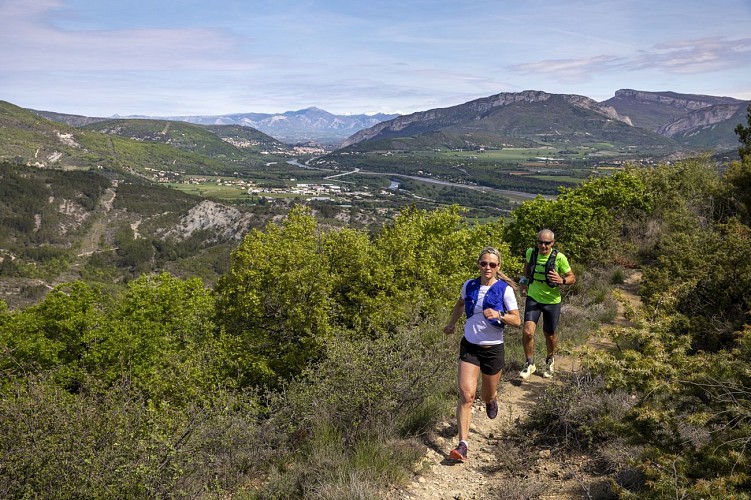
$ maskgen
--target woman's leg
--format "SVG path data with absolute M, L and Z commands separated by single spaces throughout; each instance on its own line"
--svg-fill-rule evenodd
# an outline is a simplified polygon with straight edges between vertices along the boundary
M 497 374 L 491 375 L 482 374 L 482 378 L 481 395 L 482 399 L 486 404 L 492 401 L 496 398 L 497 392 L 497 387 L 499 383 L 500 379 L 502 375 L 502 371 L 499 371 Z
M 480 367 L 470 363 L 460 360 L 458 371 L 458 389 L 459 391 L 456 412 L 459 440 L 467 441 L 471 417 L 471 407 L 476 393 L 478 376 L 480 372 Z

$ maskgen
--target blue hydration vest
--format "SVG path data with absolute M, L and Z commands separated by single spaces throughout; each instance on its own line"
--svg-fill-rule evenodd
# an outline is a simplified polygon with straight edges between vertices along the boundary
M 504 296 L 507 284 L 504 280 L 497 280 L 488 290 L 485 295 L 483 301 L 482 309 L 490 308 L 505 313 L 507 312 L 504 303 Z M 465 303 L 465 311 L 467 318 L 473 314 L 481 285 L 480 277 L 467 281 Z M 504 323 L 497 319 L 492 319 L 488 322 L 499 328 L 504 328 Z

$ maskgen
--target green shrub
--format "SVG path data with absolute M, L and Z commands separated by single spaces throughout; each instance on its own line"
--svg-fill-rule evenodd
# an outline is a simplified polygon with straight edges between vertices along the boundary
M 531 411 L 525 427 L 539 433 L 540 439 L 550 444 L 571 450 L 588 450 L 616 436 L 620 421 L 632 406 L 634 402 L 625 391 L 605 392 L 603 378 L 585 374 L 574 374 L 563 383 L 550 385 Z
M 213 492 L 227 491 L 250 478 L 261 442 L 252 400 L 216 393 L 213 401 L 181 408 L 164 406 L 157 409 L 124 381 L 117 389 L 98 394 L 69 394 L 50 379 L 42 376 L 15 383 L 6 390 L 0 402 L 0 495 L 4 498 L 40 498 L 54 493 L 54 498 L 137 498 L 194 497 Z

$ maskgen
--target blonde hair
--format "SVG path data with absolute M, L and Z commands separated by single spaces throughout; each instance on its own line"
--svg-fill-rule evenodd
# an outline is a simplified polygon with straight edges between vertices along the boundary
M 518 285 L 510 278 L 501 271 L 502 258 L 500 253 L 495 247 L 487 246 L 483 248 L 478 257 L 478 264 L 484 255 L 495 255 L 498 259 L 498 267 L 496 271 L 496 278 L 504 281 L 515 290 L 518 288 Z

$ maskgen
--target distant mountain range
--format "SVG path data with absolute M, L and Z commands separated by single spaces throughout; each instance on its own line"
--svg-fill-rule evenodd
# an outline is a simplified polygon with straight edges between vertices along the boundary
M 671 150 L 692 149 L 731 150 L 737 147 L 738 141 L 733 130 L 738 123 L 744 123 L 746 109 L 750 102 L 732 98 L 681 94 L 670 92 L 648 92 L 624 89 L 616 92 L 614 97 L 602 103 L 583 96 L 555 94 L 532 90 L 516 93 L 502 93 L 451 107 L 436 109 L 400 116 L 359 131 L 344 141 L 341 146 L 362 151 L 377 149 L 425 149 L 429 147 L 461 148 L 492 147 L 532 147 L 543 144 L 578 145 L 602 141 L 625 147 L 646 146 Z
M 609 100 L 598 102 L 584 96 L 571 94 L 552 94 L 535 90 L 512 93 L 502 93 L 450 107 L 433 109 L 405 115 L 336 115 L 314 107 L 276 114 L 246 113 L 207 116 L 133 117 L 128 118 L 171 120 L 206 126 L 232 125 L 252 128 L 287 144 L 312 142 L 326 145 L 330 148 L 383 149 L 408 149 L 518 146 L 527 147 L 552 143 L 576 145 L 602 141 L 625 147 L 644 146 L 666 150 L 699 150 L 728 151 L 738 147 L 734 129 L 737 124 L 745 122 L 745 113 L 750 101 L 726 97 L 620 89 Z M 33 111 L 40 116 L 76 127 L 82 127 L 113 118 L 95 118 L 44 111 Z
M 224 115 L 198 116 L 177 116 L 159 117 L 142 115 L 104 118 L 95 118 L 76 115 L 68 115 L 47 111 L 32 110 L 43 117 L 77 127 L 89 125 L 100 121 L 116 119 L 144 119 L 178 121 L 207 126 L 228 125 L 236 125 L 253 128 L 288 144 L 297 144 L 310 142 L 335 147 L 345 139 L 360 130 L 400 115 L 377 113 L 379 114 L 336 115 L 315 107 L 310 107 L 305 109 L 274 114 L 262 113 L 240 113 Z
M 353 115 L 336 115 L 315 107 L 310 107 L 305 109 L 277 114 L 255 113 L 242 113 L 226 115 L 208 116 L 179 116 L 167 117 L 162 119 L 183 121 L 204 125 L 240 125 L 254 128 L 283 142 L 290 144 L 312 142 L 336 146 L 348 137 L 360 130 L 394 118 L 399 115 L 382 113 L 370 115 L 363 114 Z

